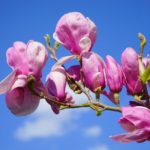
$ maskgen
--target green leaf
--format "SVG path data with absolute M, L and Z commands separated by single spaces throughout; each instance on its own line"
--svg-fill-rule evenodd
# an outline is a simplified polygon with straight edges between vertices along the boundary
M 101 116 L 102 112 L 103 111 L 96 111 L 96 116 L 98 116 L 96 117 Z
M 44 37 L 46 41 L 46 43 L 49 47 L 50 45 L 50 37 L 47 33 Z
M 150 80 L 150 66 L 148 66 L 144 71 L 144 72 L 141 76 L 140 78 L 143 83 L 146 84 L 146 82 Z
M 55 51 L 59 48 L 60 44 L 60 42 L 59 44 L 56 40 L 54 44 L 54 49 Z

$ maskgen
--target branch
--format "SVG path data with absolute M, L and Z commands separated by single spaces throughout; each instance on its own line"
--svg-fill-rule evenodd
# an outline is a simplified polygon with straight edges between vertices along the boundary
M 93 101 L 93 99 L 88 90 L 86 90 L 86 89 L 81 82 L 75 81 L 75 82 L 80 88 L 83 93 L 87 96 L 89 101 Z
M 60 108 L 61 110 L 73 108 L 80 108 L 87 107 L 91 107 L 91 105 L 92 105 L 102 108 L 102 111 L 107 110 L 119 112 L 121 112 L 121 111 L 120 107 L 114 107 L 102 104 L 103 103 L 97 102 L 87 102 L 82 104 L 76 105 L 78 104 L 73 104 L 69 106 L 63 106 Z

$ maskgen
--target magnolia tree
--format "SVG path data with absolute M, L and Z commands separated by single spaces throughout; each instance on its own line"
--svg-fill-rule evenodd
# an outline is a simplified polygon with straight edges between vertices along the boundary
M 13 46 L 7 49 L 6 56 L 8 65 L 12 68 L 12 72 L 5 79 L 0 82 L 0 94 L 6 94 L 6 104 L 10 111 L 17 116 L 28 115 L 35 111 L 39 104 L 40 99 L 45 99 L 48 105 L 50 105 L 54 113 L 59 114 L 60 111 L 64 109 L 88 107 L 95 111 L 98 116 L 107 110 L 122 113 L 122 117 L 118 120 L 123 129 L 127 131 L 127 133 L 110 137 L 119 142 L 127 143 L 132 141 L 143 142 L 150 139 L 150 96 L 148 92 L 150 81 L 150 57 L 142 57 L 144 47 L 146 43 L 146 39 L 141 33 L 139 34 L 140 44 L 140 51 L 138 55 L 133 48 L 128 47 L 124 50 L 121 56 L 121 64 L 120 66 L 112 56 L 107 55 L 105 61 L 96 53 L 91 51 L 92 48 L 96 40 L 96 25 L 90 19 L 85 17 L 80 12 L 70 12 L 61 17 L 57 24 L 53 36 L 56 42 L 53 47 L 51 47 L 49 34 L 45 36 L 47 47 L 52 57 L 56 62 L 49 73 L 46 78 L 46 83 L 41 82 L 42 70 L 48 59 L 48 53 L 44 45 L 39 42 L 30 40 L 27 44 L 20 41 L 14 42 Z M 87 97 L 87 101 L 81 104 L 77 104 L 70 94 L 65 91 L 66 85 L 67 83 L 71 89 L 77 94 L 84 93 Z M 129 106 L 120 106 L 119 94 L 121 91 L 123 86 L 125 86 L 128 95 L 133 96 L 133 101 L 129 101 Z M 60 44 L 70 51 L 71 55 L 58 59 L 56 55 L 56 51 L 59 47 Z M 103 104 L 100 100 L 100 95 L 104 95 L 112 102 L 112 106 Z M 65 64 L 74 58 L 80 65 L 74 65 L 68 68 L 65 67 Z M 91 97 L 90 90 L 95 94 L 95 98 Z M 108 85 L 109 91 L 105 90 Z

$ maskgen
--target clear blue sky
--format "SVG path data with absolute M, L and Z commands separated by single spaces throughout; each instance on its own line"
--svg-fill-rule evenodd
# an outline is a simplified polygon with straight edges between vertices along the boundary
M 97 26 L 97 41 L 92 51 L 98 52 L 104 59 L 107 54 L 110 54 L 120 62 L 120 57 L 123 50 L 127 47 L 134 47 L 138 52 L 139 46 L 139 41 L 137 37 L 138 32 L 142 32 L 147 38 L 147 45 L 145 49 L 145 54 L 150 53 L 150 1 L 148 0 L 103 0 L 44 0 L 0 0 L 0 69 L 1 67 L 0 75 L 0 79 L 2 79 L 12 71 L 6 64 L 5 55 L 7 49 L 11 46 L 13 42 L 18 40 L 26 42 L 31 39 L 39 41 L 45 44 L 43 36 L 47 33 L 51 35 L 54 31 L 58 19 L 65 13 L 72 11 L 78 11 L 89 17 L 90 19 L 94 21 Z M 34 150 L 32 149 L 40 150 L 42 149 L 47 150 L 122 150 L 134 150 L 132 149 L 140 150 L 142 149 L 149 150 L 150 142 L 140 143 L 142 144 L 132 143 L 127 145 L 115 142 L 108 138 L 108 136 L 123 132 L 117 122 L 120 114 L 109 112 L 104 113 L 101 117 L 96 117 L 93 111 L 71 111 L 66 113 L 57 119 L 43 106 L 31 116 L 17 117 L 10 113 L 5 104 L 5 96 L 1 94 L 0 99 L 0 150 Z M 50 59 L 44 69 L 43 80 L 44 81 L 46 75 L 49 71 L 54 62 Z M 126 103 L 133 98 L 127 97 L 125 93 L 121 95 L 122 103 Z M 58 53 L 58 56 L 68 55 L 69 53 L 61 47 Z M 57 131 L 54 130 L 56 126 Z M 36 132 L 34 134 L 34 128 Z M 38 125 L 41 124 L 40 128 Z

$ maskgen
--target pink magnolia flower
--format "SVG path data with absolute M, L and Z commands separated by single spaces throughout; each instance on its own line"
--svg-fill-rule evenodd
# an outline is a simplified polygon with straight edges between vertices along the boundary
M 66 86 L 66 73 L 63 67 L 59 66 L 60 67 L 56 68 L 49 73 L 46 78 L 46 86 L 45 86 L 47 90 L 47 93 L 50 95 L 55 97 L 56 99 L 56 101 L 65 103 L 70 102 L 72 101 L 72 97 L 67 93 L 65 92 Z M 53 104 L 47 100 L 47 101 L 51 106 L 53 111 L 57 114 L 59 113 L 59 106 Z
M 149 109 L 145 107 L 139 106 L 132 107 L 128 106 L 130 107 L 123 107 L 122 109 L 122 113 L 123 117 L 119 120 L 119 122 L 124 130 L 125 130 L 129 133 L 117 135 L 116 136 L 112 136 L 111 138 L 119 142 L 125 143 L 134 142 L 132 141 L 140 142 L 144 142 L 146 140 L 150 140 L 150 109 Z
M 104 68 L 104 63 L 102 59 L 96 54 L 91 52 L 85 52 L 84 54 L 83 52 L 82 59 L 82 68 L 83 78 L 85 86 L 91 90 L 91 91 L 96 92 L 99 87 L 101 90 L 104 89 L 105 85 Z
M 81 55 L 79 54 L 83 51 L 89 51 L 92 47 L 96 39 L 96 26 L 89 18 L 85 18 L 81 13 L 77 12 L 70 12 L 72 13 L 68 13 L 61 17 L 56 26 L 55 32 L 54 35 L 54 39 L 63 45 L 68 49 L 69 49 L 72 54 L 74 54 Z
M 126 48 L 122 54 L 121 60 L 123 73 L 124 73 L 124 83 L 127 89 L 128 93 L 128 94 L 133 95 L 142 93 L 143 89 L 143 86 L 141 80 L 140 82 L 139 74 L 139 70 L 138 55 L 135 51 L 134 49 L 130 48 Z
M 122 71 L 120 65 L 116 62 L 114 58 L 108 55 L 106 57 L 106 65 L 105 70 L 107 83 L 109 87 L 112 92 L 117 92 L 117 93 L 121 91 L 123 84 L 123 76 Z
M 45 48 L 41 43 L 33 41 L 29 41 L 27 45 L 25 43 L 21 42 L 18 41 L 13 44 L 13 47 L 9 48 L 6 55 L 7 57 L 7 62 L 9 66 L 13 69 L 13 72 L 9 75 L 2 81 L 0 83 L 0 94 L 6 93 L 6 103 L 11 112 L 16 115 L 25 115 L 33 112 L 37 107 L 39 103 L 40 98 L 33 94 L 29 89 L 27 83 L 28 85 L 28 76 L 30 75 L 34 76 L 35 80 L 35 91 L 38 91 L 44 88 L 40 79 L 42 74 L 42 69 L 44 66 L 48 57 L 48 56 L 47 52 Z

